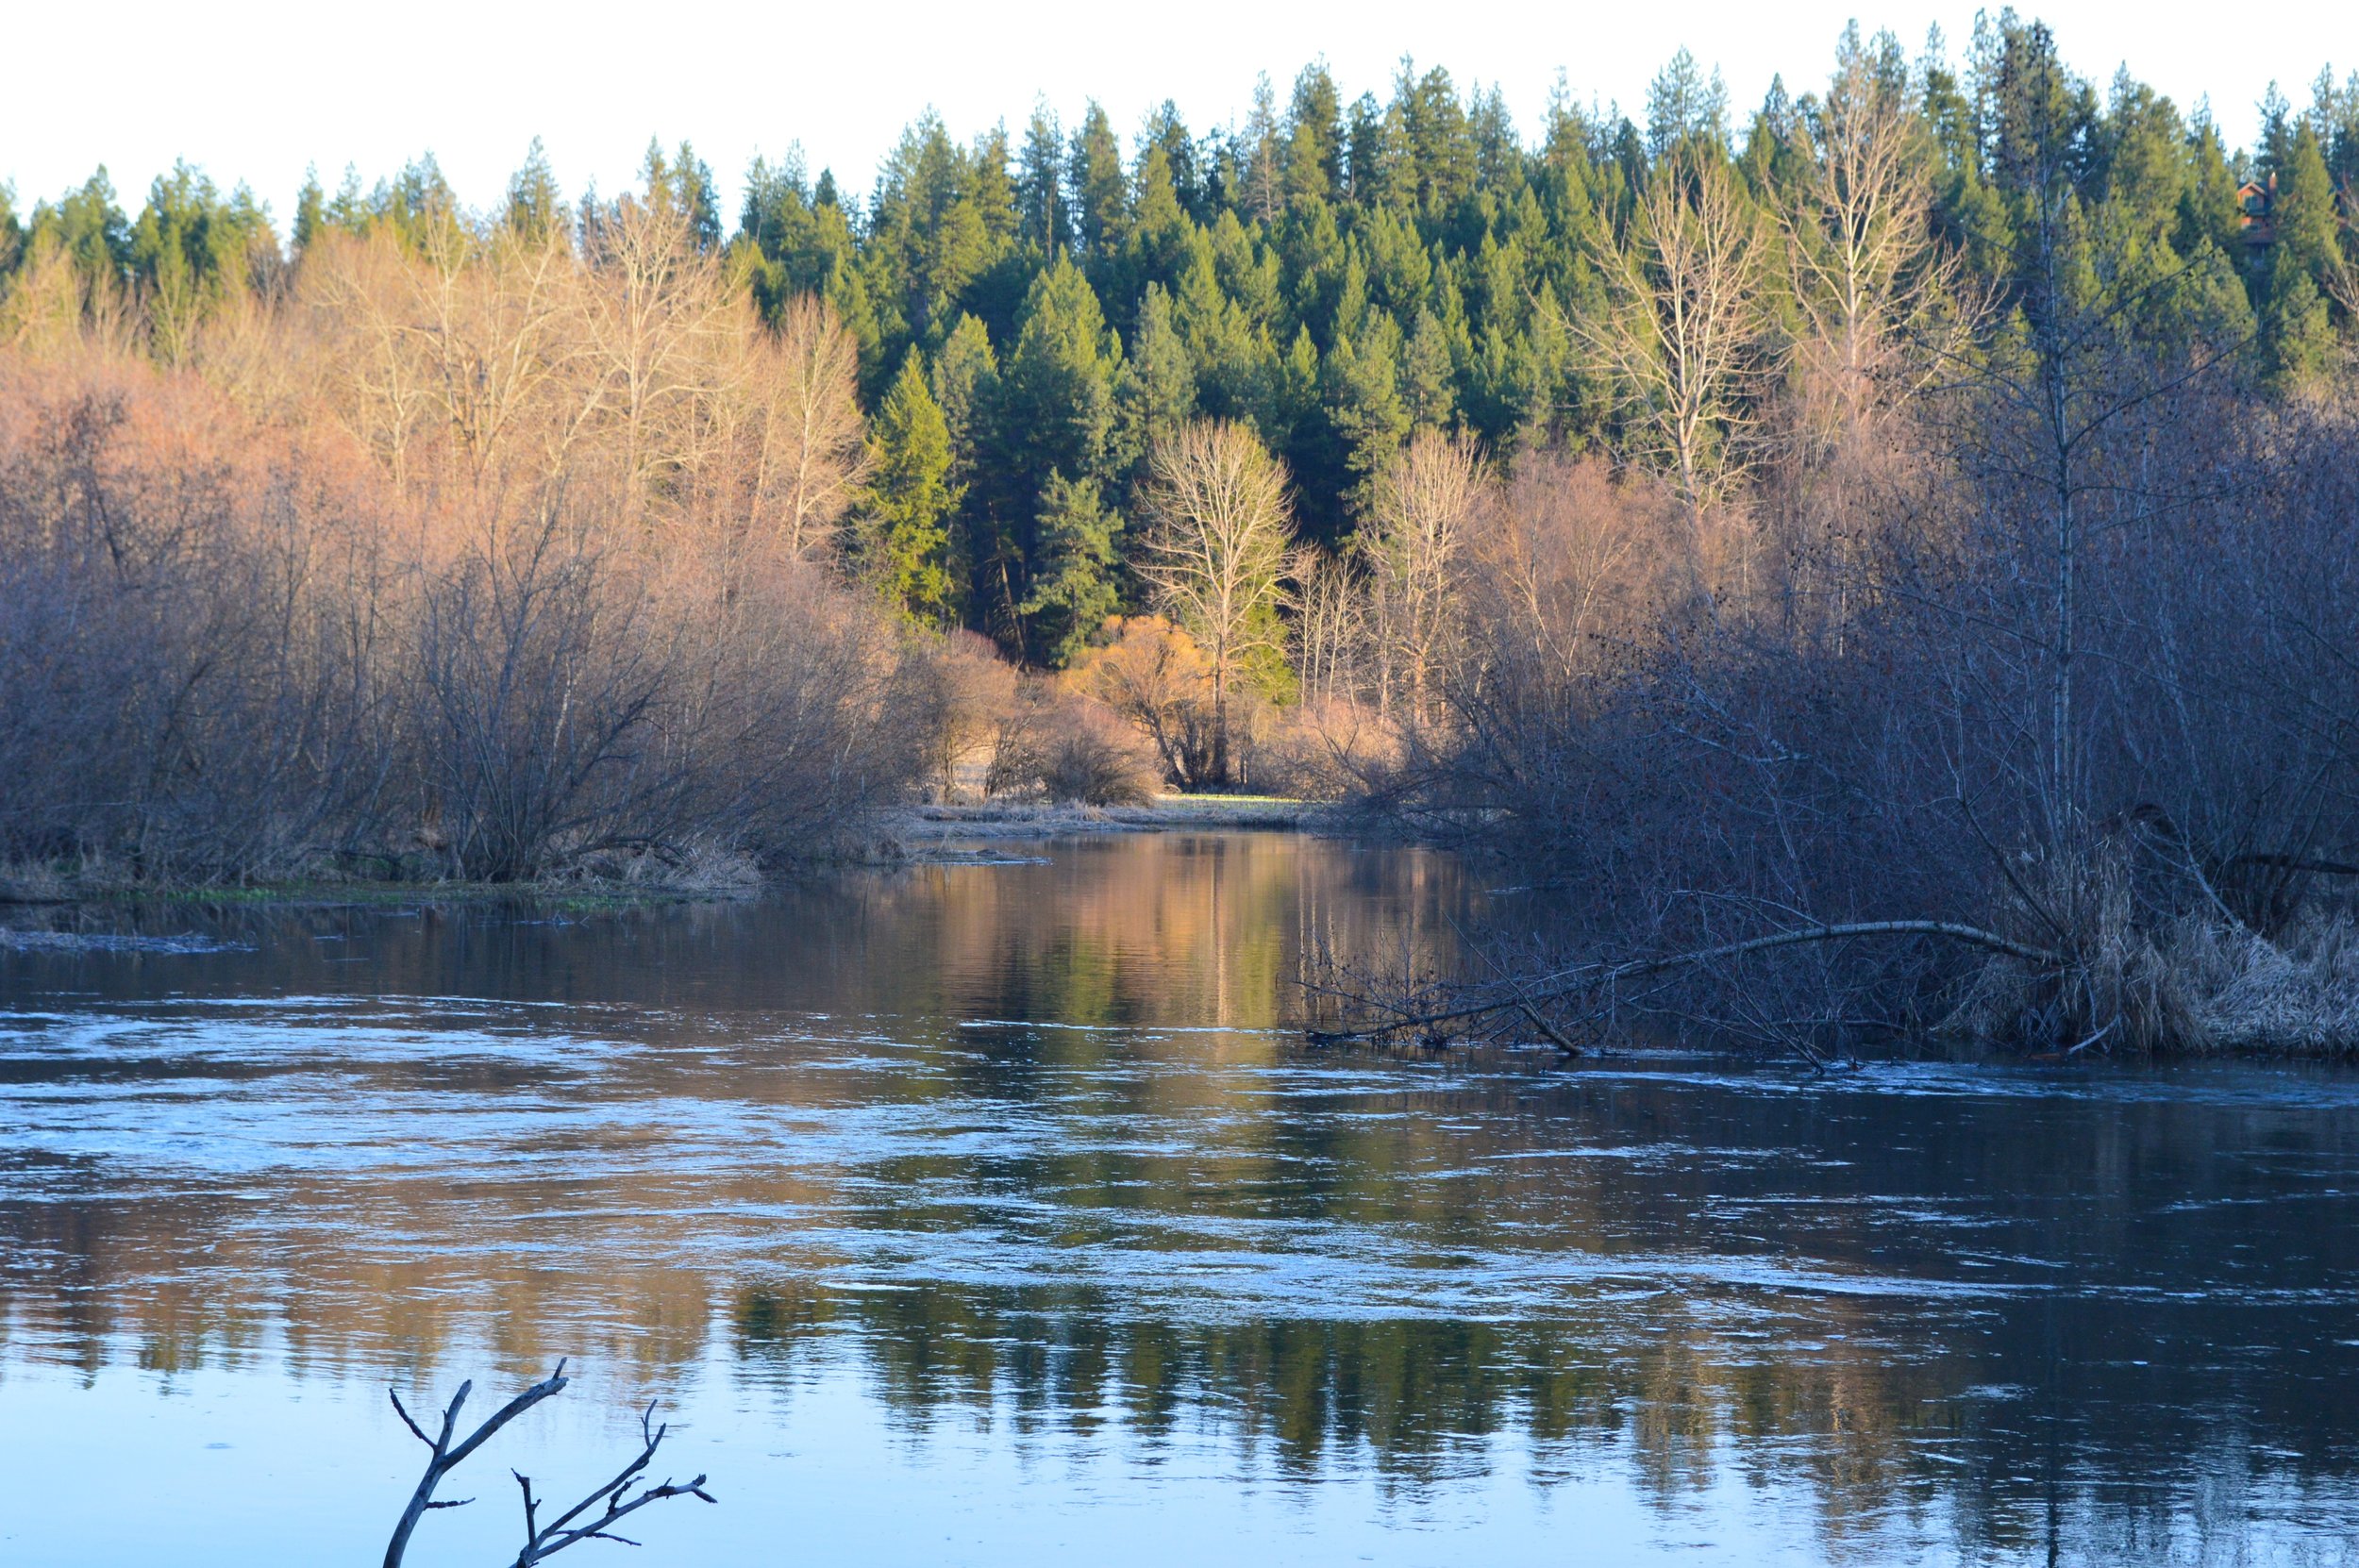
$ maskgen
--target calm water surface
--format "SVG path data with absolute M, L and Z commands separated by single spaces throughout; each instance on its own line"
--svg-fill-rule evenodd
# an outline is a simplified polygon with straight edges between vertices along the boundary
M 634 1403 L 658 1398 L 677 1421 L 669 1468 L 710 1472 L 723 1505 L 673 1504 L 643 1517 L 652 1564 L 1230 1564 L 2346 1562 L 2359 1557 L 2359 1078 L 2290 1070 L 2050 1071 L 1898 1064 L 1824 1081 L 1695 1056 L 1560 1066 L 1547 1052 L 1453 1061 L 1306 1050 L 1287 1031 L 1297 965 L 1311 947 L 1437 962 L 1484 901 L 1447 859 L 1273 834 L 1058 842 L 1032 862 L 852 872 L 748 904 L 560 915 L 484 909 L 311 909 L 147 917 L 243 944 L 212 955 L 0 953 L 0 1563 L 373 1563 L 418 1462 L 383 1390 L 506 1392 L 571 1355 L 584 1375 L 445 1489 L 482 1501 L 428 1519 L 411 1563 L 496 1563 L 515 1550 L 510 1463 L 560 1490 L 626 1452 Z

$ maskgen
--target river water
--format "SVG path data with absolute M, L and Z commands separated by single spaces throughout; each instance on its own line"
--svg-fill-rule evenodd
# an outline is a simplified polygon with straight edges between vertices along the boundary
M 2359 1557 L 2359 1077 L 2283 1067 L 2043 1069 L 1900 1062 L 1822 1079 L 1693 1054 L 1561 1065 L 1548 1051 L 1459 1059 L 1308 1048 L 1287 1028 L 1306 952 L 1446 964 L 1456 931 L 1490 912 L 1459 867 L 1419 850 L 1246 834 L 1090 839 L 1027 847 L 1006 862 L 849 871 L 746 903 L 581 912 L 431 906 L 149 912 L 146 928 L 212 938 L 225 951 L 0 952 L 0 1564 L 375 1563 L 423 1454 L 392 1415 L 387 1386 L 429 1403 L 472 1376 L 479 1409 L 570 1356 L 579 1378 L 455 1476 L 410 1553 L 412 1565 L 508 1561 L 519 1533 L 510 1465 L 562 1492 L 621 1462 L 645 1400 L 675 1424 L 657 1472 L 709 1473 L 719 1507 L 675 1501 L 637 1516 L 638 1562 L 692 1564 L 1257 1564 L 2346 1562 Z

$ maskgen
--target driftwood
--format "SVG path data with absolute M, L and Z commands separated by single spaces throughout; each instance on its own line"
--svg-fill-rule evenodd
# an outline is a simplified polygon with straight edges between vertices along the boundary
M 544 1526 L 537 1519 L 544 1501 L 534 1498 L 530 1478 L 511 1471 L 522 1491 L 527 1541 L 514 1560 L 514 1568 L 527 1568 L 587 1539 L 638 1544 L 611 1531 L 611 1526 L 648 1504 L 678 1496 L 694 1496 L 710 1503 L 717 1500 L 703 1490 L 707 1477 L 701 1474 L 683 1486 L 667 1480 L 651 1486 L 641 1479 L 669 1429 L 653 1424 L 653 1402 L 641 1416 L 643 1449 L 621 1472 Z M 383 1568 L 399 1568 L 414 1528 L 429 1510 L 465 1506 L 476 1499 L 437 1500 L 433 1494 L 442 1480 L 506 1425 L 568 1386 L 562 1359 L 549 1377 L 520 1392 L 464 1440 L 454 1444 L 459 1415 L 472 1391 L 472 1381 L 462 1382 L 443 1414 L 438 1436 L 429 1437 L 391 1389 L 388 1395 L 404 1424 L 431 1451 L 427 1465 L 390 1540 Z M 575 1523 L 602 1502 L 603 1510 L 584 1523 Z
M 1525 983 L 1503 975 L 1497 992 L 1459 1005 L 1427 1010 L 1358 994 L 1351 999 L 1385 1013 L 1380 1021 L 1356 1028 L 1306 1030 L 1312 1043 L 1337 1043 L 1407 1034 L 1436 1035 L 1447 1026 L 1461 1026 L 1508 1012 L 1521 1015 L 1569 1057 L 1582 1054 L 1580 1047 L 1540 1015 L 1539 1005 L 1676 970 L 1800 944 L 1871 937 L 1933 937 L 1979 947 L 2050 969 L 2063 967 L 2063 956 L 1977 926 L 1936 920 L 1889 920 L 1804 926 L 1743 941 L 1648 959 L 1581 965 Z

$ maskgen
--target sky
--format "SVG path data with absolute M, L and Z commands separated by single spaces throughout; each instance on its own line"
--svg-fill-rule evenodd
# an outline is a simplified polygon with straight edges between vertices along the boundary
M 1973 7 L 1908 1 L 1865 11 L 1857 0 L 1507 5 L 1488 0 L 1126 4 L 1065 0 L 734 5 L 700 0 L 523 6 L 500 0 L 408 0 L 396 7 L 259 0 L 220 8 L 123 0 L 98 10 L 54 0 L 22 7 L 8 24 L 14 66 L 0 82 L 0 179 L 13 184 L 20 211 L 106 167 L 133 212 L 154 176 L 184 157 L 227 187 L 245 180 L 284 223 L 311 164 L 331 190 L 348 163 L 369 183 L 431 150 L 465 203 L 490 204 L 538 134 L 568 191 L 629 184 L 651 134 L 668 145 L 688 137 L 715 174 L 731 216 L 745 163 L 800 142 L 812 173 L 831 166 L 847 191 L 866 193 L 878 160 L 912 117 L 930 106 L 962 141 L 1003 118 L 1017 130 L 1042 97 L 1070 125 L 1095 96 L 1128 141 L 1155 104 L 1173 98 L 1195 131 L 1242 119 L 1263 71 L 1283 93 L 1303 63 L 1323 56 L 1347 96 L 1385 92 L 1402 56 L 1447 68 L 1462 87 L 1497 84 L 1527 135 L 1536 127 L 1560 68 L 1577 99 L 1619 103 L 1638 117 L 1648 79 L 1680 46 L 1723 72 L 1739 127 L 1779 72 L 1798 94 L 1825 75 L 1845 21 L 1894 31 L 1914 57 L 1935 24 L 1957 58 L 1972 28 Z M 2050 23 L 2067 63 L 2103 85 L 2122 64 L 2186 107 L 2206 95 L 2231 144 L 2250 144 L 2271 77 L 2300 106 L 2321 64 L 2359 69 L 2359 6 L 2349 0 L 2282 0 L 2267 7 L 2266 31 L 2222 0 L 2051 0 L 2021 8 Z

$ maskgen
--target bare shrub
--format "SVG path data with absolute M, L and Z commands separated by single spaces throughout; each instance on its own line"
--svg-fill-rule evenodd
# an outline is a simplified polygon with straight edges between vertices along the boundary
M 386 702 L 376 666 L 378 632 L 352 606 L 385 581 L 364 484 L 333 452 L 292 439 L 251 442 L 202 387 L 93 353 L 45 370 L 19 360 L 0 364 L 0 653 L 12 676 L 0 714 L 0 763 L 10 782 L 0 801 L 0 852 L 16 859 L 98 858 L 125 864 L 136 875 L 212 877 L 286 866 L 337 847 L 383 785 Z
M 1328 698 L 1284 707 L 1262 705 L 1252 712 L 1244 757 L 1246 781 L 1255 792 L 1305 800 L 1340 801 L 1356 793 L 1368 779 L 1397 775 L 1402 754 L 1397 727 L 1381 720 L 1374 708 L 1347 698 Z
M 611 564 L 555 506 L 437 575 L 426 591 L 421 640 L 419 760 L 425 809 L 456 876 L 513 881 L 556 869 L 555 856 L 608 851 L 639 832 L 671 779 L 655 732 L 666 672 L 658 631 L 636 586 L 611 582 Z
M 871 809 L 903 798 L 922 781 L 945 714 L 929 697 L 927 647 L 875 612 L 874 605 L 814 564 L 788 561 L 733 582 L 701 575 L 693 559 L 687 571 L 671 573 L 661 612 L 680 629 L 673 654 L 678 706 L 666 712 L 667 736 L 688 775 L 677 799 L 674 832 L 725 841 L 770 864 L 822 853 Z
M 1195 640 L 1175 624 L 1157 616 L 1116 617 L 1108 624 L 1112 636 L 1105 645 L 1088 650 L 1067 673 L 1071 688 L 1103 704 L 1150 742 L 1161 760 L 1163 780 L 1180 791 L 1213 788 L 1215 746 L 1214 686 L 1212 664 Z
M 1106 706 L 1049 677 L 1034 677 L 1023 683 L 1000 727 L 986 781 L 987 793 L 996 797 L 1027 798 L 1094 806 L 1144 805 L 1154 799 L 1158 764 L 1146 741 Z
M 765 862 L 821 850 L 860 813 L 906 792 L 942 754 L 954 708 L 938 699 L 926 651 L 831 579 L 827 550 L 863 462 L 849 340 L 822 305 L 804 301 L 766 326 L 671 213 L 623 203 L 604 214 L 585 247 L 448 219 L 408 244 L 390 233 L 323 236 L 284 295 L 246 294 L 173 327 L 185 370 L 165 375 L 107 344 L 108 309 L 67 273 L 25 274 L 8 295 L 14 352 L 0 361 L 0 646 L 14 678 L 0 718 L 0 859 L 99 865 L 131 879 L 369 873 L 510 880 L 685 863 L 692 851 Z
M 1512 855 L 1519 874 L 1572 893 L 1552 930 L 1419 1015 L 1540 1020 L 1559 1033 L 1695 1030 L 1819 1059 L 1865 1040 L 1952 1033 L 2032 1050 L 2351 1049 L 2359 1037 L 2339 955 L 2359 854 L 2359 670 L 2334 629 L 2359 619 L 2352 426 L 2329 409 L 2264 407 L 2233 386 L 2175 385 L 2150 369 L 2129 384 L 2159 390 L 2076 448 L 2070 576 L 2059 578 L 2054 496 L 2046 480 L 1928 451 L 1858 471 L 1882 523 L 1858 534 L 1842 617 L 1782 613 L 1792 583 L 1764 573 L 1748 599 L 1642 487 L 1531 463 L 1479 533 L 1470 654 L 1451 674 L 1449 725 L 1418 745 L 1377 795 L 1425 826 Z
M 1451 722 L 1444 730 L 1405 734 L 1397 767 L 1383 769 L 1384 748 L 1367 754 L 1379 766 L 1364 780 L 1375 801 L 1409 814 L 1427 831 L 1448 838 L 1527 834 L 1547 863 L 1574 877 L 1582 857 L 1611 854 L 1631 836 L 1647 832 L 1648 789 L 1645 766 L 1620 767 L 1606 722 L 1632 700 L 1628 683 L 1648 659 L 1704 623 L 1702 592 L 1688 520 L 1667 494 L 1643 480 L 1618 481 L 1603 462 L 1542 453 L 1525 459 L 1468 527 L 1464 656 L 1446 672 L 1443 689 Z M 1559 808 L 1576 772 L 1600 820 L 1609 815 L 1608 795 L 1631 814 L 1602 837 L 1597 821 L 1573 822 Z
M 949 802 L 966 794 L 982 795 L 997 735 L 1016 701 L 1018 676 L 986 639 L 976 633 L 961 630 L 946 637 L 912 663 L 912 685 L 923 687 L 916 696 L 931 711 L 925 771 L 928 789 L 938 802 Z

